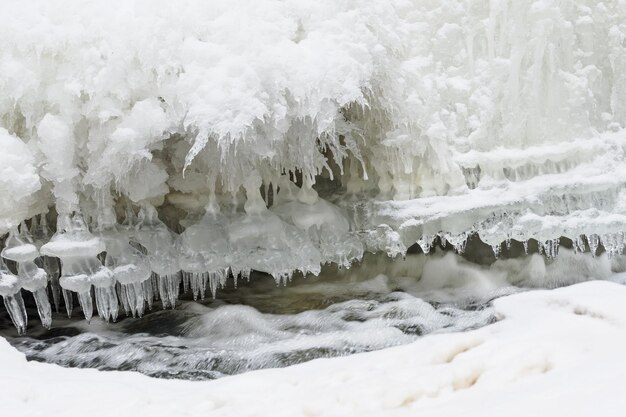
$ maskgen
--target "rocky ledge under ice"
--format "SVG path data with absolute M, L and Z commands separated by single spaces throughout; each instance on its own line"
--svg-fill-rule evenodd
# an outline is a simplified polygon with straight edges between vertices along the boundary
M 153 416 L 187 415 L 240 416 L 274 415 L 279 416 L 440 416 L 476 415 L 489 416 L 511 416 L 548 415 L 554 417 L 621 416 L 626 405 L 622 390 L 626 373 L 623 356 L 626 345 L 626 287 L 616 283 L 593 281 L 549 291 L 535 291 L 513 295 L 496 300 L 493 305 L 500 321 L 481 329 L 460 333 L 426 336 L 409 345 L 336 359 L 322 359 L 284 369 L 258 371 L 210 382 L 160 380 L 129 372 L 102 372 L 94 370 L 66 369 L 54 365 L 27 361 L 4 340 L 0 338 L 0 394 L 3 414 L 36 416 L 51 414 L 100 416 L 142 414 Z M 107 399 L 106 408 L 94 398 Z

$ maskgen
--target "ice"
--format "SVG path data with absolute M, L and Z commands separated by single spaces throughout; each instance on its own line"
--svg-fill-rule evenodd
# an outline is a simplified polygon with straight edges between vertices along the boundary
M 599 245 L 599 236 L 595 233 L 588 236 L 587 239 L 591 253 L 594 257 L 597 253 L 597 249 Z
M 465 253 L 465 248 L 467 243 L 468 237 L 466 233 L 463 233 L 459 235 L 444 234 L 441 238 L 442 243 L 446 242 L 452 245 L 456 253 L 461 254 Z M 507 241 L 507 247 L 510 247 L 510 238 Z
M 178 297 L 179 292 L 180 280 L 178 254 L 175 245 L 175 239 L 174 234 L 158 217 L 156 209 L 152 206 L 148 204 L 143 204 L 139 213 L 139 222 L 136 227 L 135 236 L 137 240 L 147 251 L 147 259 L 152 272 L 157 276 L 158 282 L 157 288 L 164 308 L 170 307 L 174 308 Z
M 245 208 L 245 213 L 237 214 L 228 226 L 227 230 L 231 251 L 231 269 L 234 274 L 244 271 L 245 275 L 249 276 L 249 270 L 255 270 L 265 272 L 273 275 L 278 284 L 287 282 L 294 271 L 299 270 L 304 273 L 310 272 L 316 274 L 320 271 L 321 255 L 309 238 L 306 231 L 292 224 L 285 222 L 275 213 L 267 209 L 266 204 L 260 193 L 261 182 L 259 177 L 250 177 L 245 184 L 246 197 Z
M 194 299 L 204 298 L 208 281 L 212 295 L 215 296 L 217 288 L 225 285 L 230 265 L 230 244 L 225 226 L 229 221 L 220 211 L 219 205 L 213 200 L 206 206 L 204 216 L 196 223 L 188 227 L 179 237 L 177 244 L 180 250 L 179 262 L 185 278 L 193 294 Z
M 131 315 L 137 315 L 158 296 L 166 306 L 174 306 L 182 283 L 197 298 L 218 290 L 229 277 L 247 279 L 254 270 L 272 274 L 278 283 L 288 282 L 295 272 L 315 275 L 326 262 L 348 268 L 368 251 L 402 257 L 416 242 L 426 254 L 436 238 L 463 254 L 468 239 L 480 238 L 500 258 L 508 256 L 510 242 L 537 241 L 546 259 L 557 257 L 562 237 L 575 242 L 575 250 L 622 255 L 626 220 L 626 104 L 625 11 L 618 2 L 497 1 L 491 2 L 393 0 L 372 6 L 369 2 L 250 1 L 226 5 L 191 0 L 181 9 L 165 0 L 131 0 L 117 8 L 97 1 L 70 5 L 72 14 L 41 0 L 24 3 L 12 1 L 0 3 L 0 14 L 11 16 L 0 29 L 0 140 L 4 149 L 0 158 L 0 233 L 6 233 L 24 221 L 29 222 L 35 243 L 9 248 L 14 259 L 29 259 L 40 248 L 38 266 L 47 272 L 56 309 L 62 293 L 69 315 L 72 307 L 70 286 L 87 305 L 92 286 L 99 314 L 107 320 L 116 318 L 118 302 Z M 140 210 L 118 254 L 97 261 L 96 255 L 109 251 L 103 237 L 64 241 L 66 218 L 80 212 L 95 233 L 104 204 L 113 215 L 106 227 L 116 228 L 118 212 Z M 44 222 L 46 216 L 61 223 L 53 237 Z M 154 276 L 148 280 L 143 256 Z M 232 21 L 243 28 L 234 34 Z
M 1 258 L 0 260 L 0 296 L 2 296 L 5 306 L 10 315 L 11 319 L 19 334 L 24 334 L 26 330 L 28 318 L 21 293 L 21 288 L 18 277 L 11 273 L 7 268 Z
M 143 286 L 146 281 L 150 279 L 152 273 L 149 262 L 145 255 L 130 244 L 133 234 L 130 228 L 126 230 L 117 225 L 115 215 L 111 207 L 107 207 L 99 220 L 97 233 L 104 242 L 106 249 L 104 264 L 112 273 L 115 281 L 120 287 L 121 300 L 124 309 L 134 317 L 143 315 L 145 302 Z M 94 288 L 99 312 L 101 304 L 108 313 L 103 314 L 105 318 L 110 315 L 114 321 L 118 313 L 118 302 L 113 284 Z
M 25 225 L 26 224 L 22 224 L 20 233 L 16 227 L 12 229 L 5 243 L 5 246 L 1 253 L 2 258 L 15 262 L 17 266 L 17 273 L 20 286 L 33 294 L 39 315 L 43 326 L 48 329 L 51 327 L 52 319 L 51 307 L 47 293 L 48 276 L 44 269 L 38 267 L 35 261 L 39 256 L 39 251 L 35 245 Z
M 58 215 L 57 230 L 48 243 L 42 246 L 41 253 L 48 256 L 60 258 L 61 264 L 60 286 L 65 290 L 77 293 L 84 316 L 89 321 L 93 315 L 92 286 L 96 289 L 96 298 L 98 305 L 102 309 L 97 312 L 107 321 L 117 315 L 117 300 L 114 292 L 110 291 L 115 282 L 112 271 L 101 263 L 97 256 L 106 249 L 102 240 L 91 234 L 81 214 L 76 212 L 73 216 L 66 215 Z M 66 303 L 71 300 L 66 299 Z
M 317 193 L 312 187 L 312 182 L 309 178 L 300 188 L 296 196 L 293 195 L 293 188 L 286 179 L 282 181 L 283 186 L 277 196 L 278 202 L 272 208 L 272 212 L 276 213 L 284 220 L 294 225 L 307 233 L 312 242 L 320 252 L 321 262 L 331 262 L 344 267 L 349 267 L 352 262 L 361 259 L 363 252 L 363 245 L 355 235 L 347 214 L 338 207 L 320 198 Z
M 60 299 L 62 290 L 59 283 L 59 275 L 60 271 L 58 261 L 58 259 L 46 256 L 40 256 L 38 265 L 42 266 L 48 277 L 52 294 L 53 301 L 56 312 L 59 312 Z M 36 216 L 31 219 L 31 225 L 30 232 L 34 241 L 34 243 L 38 250 L 51 238 L 52 233 L 47 223 L 46 214 L 43 214 L 38 217 Z M 68 316 L 71 316 L 71 306 L 69 300 L 66 299 L 66 307 L 68 310 Z M 63 297 L 67 297 L 65 293 Z
M 203 206 L 210 191 L 225 199 L 234 197 L 250 176 L 258 175 L 268 190 L 282 174 L 309 180 L 324 177 L 339 182 L 348 195 L 382 200 L 421 200 L 436 196 L 460 196 L 475 202 L 484 191 L 545 177 L 570 177 L 583 172 L 609 186 L 623 183 L 621 134 L 626 118 L 626 108 L 620 98 L 625 89 L 622 11 L 618 4 L 585 1 L 578 8 L 550 2 L 492 3 L 391 1 L 373 8 L 362 2 L 326 4 L 313 13 L 299 2 L 246 2 L 247 7 L 219 7 L 194 0 L 181 12 L 163 0 L 148 5 L 136 0 L 119 9 L 93 3 L 77 6 L 71 16 L 58 13 L 39 0 L 28 5 L 6 4 L 1 11 L 13 17 L 2 29 L 0 84 L 8 91 L 0 102 L 3 133 L 7 143 L 2 169 L 23 165 L 23 176 L 8 171 L 3 177 L 20 179 L 4 186 L 15 201 L 0 217 L 11 220 L 2 230 L 55 204 L 59 213 L 75 210 L 98 190 L 110 190 L 135 203 L 171 204 L 180 208 L 193 200 Z M 224 36 L 229 19 L 246 22 L 245 29 L 233 36 Z M 129 9 L 141 11 L 142 25 L 134 25 Z M 471 229 L 426 231 L 459 234 Z M 599 167 L 612 174 L 601 179 Z M 75 97 L 88 97 L 87 106 Z M 182 20 L 169 19 L 176 11 Z
M 38 212 L 45 211 L 45 203 L 41 204 L 45 198 L 40 191 L 42 181 L 37 172 L 35 151 L 8 127 L 4 122 L 0 122 L 0 142 L 2 146 L 2 152 L 0 152 L 0 188 L 3 196 L 0 200 L 0 233 L 4 233 L 24 220 L 32 216 Z M 0 113 L 5 113 L 1 109 Z
M 429 236 L 423 236 L 416 241 L 416 242 L 420 247 L 422 250 L 424 254 L 428 254 L 431 250 L 434 238 L 435 237 Z

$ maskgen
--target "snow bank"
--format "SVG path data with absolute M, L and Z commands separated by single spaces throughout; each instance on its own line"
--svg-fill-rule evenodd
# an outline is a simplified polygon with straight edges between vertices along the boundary
M 625 374 L 622 358 L 626 343 L 625 287 L 614 283 L 594 281 L 555 290 L 521 293 L 496 300 L 494 306 L 500 320 L 495 324 L 470 332 L 427 336 L 409 345 L 341 358 L 315 361 L 285 369 L 259 371 L 211 382 L 189 382 L 152 379 L 135 373 L 69 369 L 41 363 L 28 362 L 4 341 L 0 339 L 0 395 L 3 412 L 11 415 L 38 416 L 50 414 L 108 416 L 112 414 L 185 415 L 250 416 L 261 415 L 295 416 L 410 415 L 456 416 L 460 415 L 511 416 L 545 415 L 554 416 L 620 416 L 626 404 L 621 389 Z

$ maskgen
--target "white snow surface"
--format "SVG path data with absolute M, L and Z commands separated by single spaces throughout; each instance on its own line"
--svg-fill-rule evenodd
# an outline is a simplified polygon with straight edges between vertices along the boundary
M 288 368 L 258 371 L 210 382 L 193 382 L 152 379 L 133 372 L 104 372 L 80 369 L 67 369 L 48 364 L 29 362 L 4 340 L 0 338 L 0 396 L 3 414 L 17 416 L 65 415 L 72 416 L 148 415 L 153 416 L 184 415 L 239 416 L 445 416 L 621 416 L 626 405 L 622 390 L 626 373 L 623 356 L 626 345 L 626 286 L 606 281 L 591 281 L 559 289 L 525 292 L 501 298 L 494 302 L 500 320 L 494 324 L 469 332 L 426 336 L 411 344 L 342 358 L 317 360 Z

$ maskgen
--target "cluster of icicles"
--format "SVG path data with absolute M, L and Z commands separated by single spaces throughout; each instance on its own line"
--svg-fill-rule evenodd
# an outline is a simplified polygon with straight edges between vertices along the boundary
M 352 261 L 363 257 L 363 247 L 342 210 L 320 198 L 311 187 L 301 189 L 284 185 L 271 210 L 267 208 L 255 180 L 250 180 L 244 212 L 223 213 L 213 197 L 206 207 L 205 214 L 178 235 L 168 228 L 158 217 L 156 209 L 152 205 L 142 204 L 137 215 L 130 207 L 122 224 L 118 224 L 112 208 L 106 208 L 88 224 L 81 212 L 57 215 L 57 230 L 53 235 L 47 224 L 45 215 L 31 220 L 29 229 L 24 222 L 11 230 L 1 253 L 0 268 L 0 294 L 19 334 L 25 333 L 27 317 L 21 289 L 32 291 L 43 327 L 51 327 L 51 306 L 48 296 L 48 282 L 57 313 L 62 295 L 69 316 L 72 312 L 73 299 L 76 295 L 86 320 L 92 319 L 94 298 L 98 314 L 104 321 L 117 320 L 121 304 L 127 315 L 142 317 L 146 305 L 151 309 L 153 301 L 160 299 L 164 308 L 175 306 L 182 282 L 185 291 L 191 291 L 194 299 L 203 298 L 208 288 L 214 296 L 218 287 L 224 286 L 229 276 L 249 279 L 252 269 L 273 275 L 278 284 L 287 282 L 295 271 L 318 274 L 323 263 L 331 262 L 348 267 Z M 4 261 L 16 263 L 11 270 Z
M 287 180 L 275 196 L 272 207 L 268 208 L 259 190 L 260 181 L 252 177 L 245 186 L 247 196 L 243 212 L 223 210 L 212 195 L 203 215 L 190 217 L 180 222 L 187 228 L 177 235 L 159 219 L 155 207 L 146 203 L 141 204 L 137 214 L 131 206 L 127 207 L 125 220 L 119 225 L 112 206 L 102 205 L 98 215 L 87 220 L 80 212 L 58 214 L 55 234 L 48 227 L 45 215 L 31 219 L 29 227 L 24 223 L 10 231 L 1 254 L 0 265 L 0 295 L 19 333 L 25 333 L 27 317 L 21 289 L 32 292 L 43 326 L 50 329 L 52 309 L 48 294 L 49 287 L 57 313 L 62 296 L 69 316 L 76 296 L 87 321 L 91 319 L 95 302 L 98 315 L 105 321 L 116 320 L 121 307 L 128 316 L 142 316 L 146 307 L 151 308 L 155 300 L 160 300 L 164 308 L 174 308 L 182 285 L 185 292 L 191 292 L 194 299 L 203 298 L 208 290 L 215 296 L 217 289 L 224 286 L 228 277 L 248 279 L 252 270 L 273 274 L 277 284 L 286 283 L 295 271 L 317 275 L 325 262 L 347 267 L 355 260 L 361 259 L 364 249 L 385 251 L 391 255 L 405 253 L 406 249 L 398 233 L 385 226 L 386 233 L 376 234 L 355 231 L 344 211 L 319 197 L 308 182 L 300 189 Z M 600 236 L 593 234 L 572 239 L 574 250 L 580 252 L 588 250 L 595 256 L 601 243 L 609 256 L 623 253 L 626 240 L 624 232 Z M 464 254 L 468 239 L 477 234 L 484 242 L 489 240 L 479 232 L 457 234 L 441 233 L 421 237 L 417 243 L 426 255 L 437 242 L 445 248 L 449 244 L 457 253 Z M 538 250 L 550 259 L 558 254 L 559 238 L 538 242 Z M 491 245 L 497 259 L 503 245 L 510 249 L 512 240 L 508 238 L 503 243 Z M 528 254 L 528 241 L 523 241 L 524 249 Z
M 598 250 L 602 245 L 608 257 L 613 257 L 623 254 L 626 243 L 626 232 L 618 232 L 618 233 L 602 235 L 595 234 L 583 235 L 579 235 L 572 239 L 572 248 L 575 253 L 581 253 L 589 251 L 594 258 L 598 254 Z M 437 237 L 443 249 L 449 244 L 457 254 L 464 254 L 468 241 L 473 235 L 480 236 L 480 233 L 476 231 L 457 235 L 446 233 L 441 233 L 434 236 L 423 236 L 416 242 L 425 254 L 428 254 L 432 248 L 437 242 Z M 554 259 L 558 254 L 560 242 L 560 238 L 555 238 L 542 241 L 537 241 L 537 250 L 540 255 L 544 255 L 548 259 Z M 490 245 L 496 259 L 500 257 L 503 245 L 510 251 L 514 239 L 510 238 L 506 238 L 504 242 Z M 529 240 L 521 240 L 526 255 L 529 255 Z

